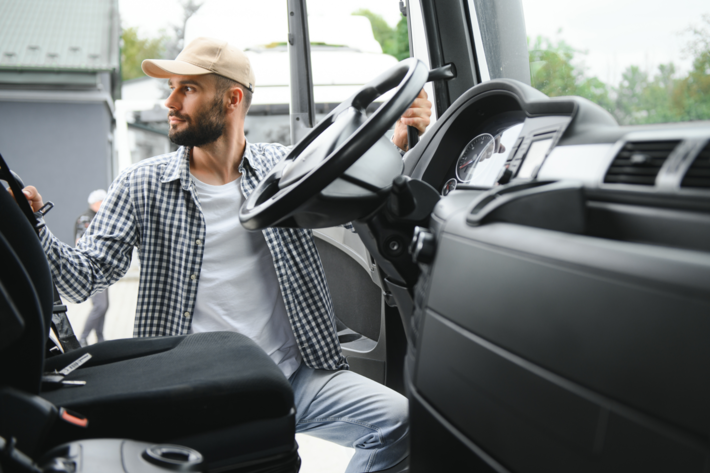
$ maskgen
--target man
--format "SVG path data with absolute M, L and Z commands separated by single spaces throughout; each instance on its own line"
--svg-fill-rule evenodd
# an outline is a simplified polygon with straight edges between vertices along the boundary
M 91 332 L 94 331 L 98 342 L 104 342 L 103 329 L 105 318 L 109 303 L 108 298 L 108 289 L 91 296 L 92 308 L 84 325 L 83 331 L 78 342 L 83 346 L 87 346 L 87 339 Z M 74 236 L 75 244 L 77 244 L 79 240 L 84 234 L 100 208 L 102 203 L 106 196 L 106 191 L 103 189 L 97 189 L 90 193 L 88 200 L 89 207 L 75 222 Z
M 181 146 L 176 152 L 146 160 L 124 171 L 112 185 L 100 212 L 76 249 L 63 245 L 45 228 L 40 235 L 60 292 L 77 302 L 117 281 L 128 269 L 134 245 L 140 250 L 141 270 L 134 336 L 176 335 L 215 330 L 232 330 L 248 335 L 266 351 L 289 380 L 294 391 L 297 414 L 297 430 L 356 449 L 347 471 L 353 473 L 387 470 L 407 456 L 407 401 L 403 396 L 350 371 L 339 346 L 330 296 L 310 230 L 272 228 L 256 233 L 246 232 L 237 219 L 239 206 L 275 164 L 287 154 L 289 148 L 276 144 L 253 144 L 245 141 L 244 122 L 256 81 L 246 55 L 226 43 L 200 37 L 188 45 L 175 60 L 145 60 L 142 69 L 152 77 L 167 78 L 172 92 L 165 103 L 169 109 L 170 139 Z M 431 105 L 423 92 L 397 124 L 393 140 L 401 148 L 406 147 L 406 125 L 413 125 L 423 132 L 429 122 Z M 24 190 L 34 209 L 41 208 L 42 198 L 33 187 Z

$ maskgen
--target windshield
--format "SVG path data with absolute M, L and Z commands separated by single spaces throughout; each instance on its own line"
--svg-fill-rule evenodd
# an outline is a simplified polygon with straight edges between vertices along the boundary
M 255 73 L 257 85 L 245 124 L 247 139 L 253 142 L 277 142 L 290 145 L 289 109 L 291 84 L 289 70 L 287 4 L 284 0 L 263 0 L 256 2 L 241 0 L 157 0 L 147 5 L 141 0 L 121 0 L 123 100 L 118 101 L 119 130 L 123 122 L 128 123 L 118 134 L 127 138 L 118 141 L 120 168 L 174 148 L 164 134 L 167 129 L 166 112 L 163 102 L 169 90 L 163 82 L 145 77 L 140 68 L 141 61 L 146 58 L 174 58 L 185 44 L 200 36 L 217 37 L 243 49 L 249 58 Z M 316 119 L 320 120 L 332 109 L 350 96 L 364 84 L 409 55 L 407 24 L 400 12 L 398 0 L 360 0 L 348 2 L 335 2 L 323 0 L 307 0 Z
M 567 0 L 523 0 L 530 57 L 531 84 L 549 96 L 579 95 L 604 107 L 623 125 L 677 122 L 710 119 L 710 2 L 694 0 L 677 0 L 671 3 L 659 0 L 598 0 L 594 2 L 571 2 Z
M 399 60 L 409 57 L 409 50 L 407 22 L 400 12 L 397 0 L 356 0 L 345 2 L 335 2 L 331 0 L 307 0 L 309 36 L 311 43 L 311 61 L 317 122 L 324 118 L 328 112 L 357 92 L 363 85 L 397 64 Z M 390 94 L 385 94 L 367 108 L 371 114 Z

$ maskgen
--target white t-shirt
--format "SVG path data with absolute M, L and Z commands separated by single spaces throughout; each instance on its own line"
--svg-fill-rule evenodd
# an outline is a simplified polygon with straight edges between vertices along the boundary
M 278 283 L 273 261 L 262 232 L 249 232 L 242 227 L 238 217 L 239 209 L 243 202 L 239 179 L 223 186 L 208 185 L 192 176 L 206 223 L 206 237 L 191 332 L 235 331 L 250 337 L 272 358 L 287 378 L 298 368 L 302 359 L 290 325 Z

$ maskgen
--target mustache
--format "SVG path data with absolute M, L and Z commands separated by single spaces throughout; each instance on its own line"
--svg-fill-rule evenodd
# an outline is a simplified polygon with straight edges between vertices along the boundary
M 179 113 L 174 111 L 171 111 L 168 113 L 168 117 L 174 117 L 179 119 L 188 120 L 189 118 Z

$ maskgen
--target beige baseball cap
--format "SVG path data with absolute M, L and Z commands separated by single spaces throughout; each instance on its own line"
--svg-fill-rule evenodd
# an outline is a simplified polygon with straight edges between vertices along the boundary
M 143 72 L 153 78 L 169 78 L 172 74 L 185 75 L 200 75 L 214 73 L 233 80 L 243 85 L 253 92 L 255 81 L 255 77 L 248 58 L 241 50 L 230 45 L 226 42 L 211 38 L 199 37 L 188 44 L 175 60 L 168 60 L 148 59 L 143 61 L 141 65 Z

